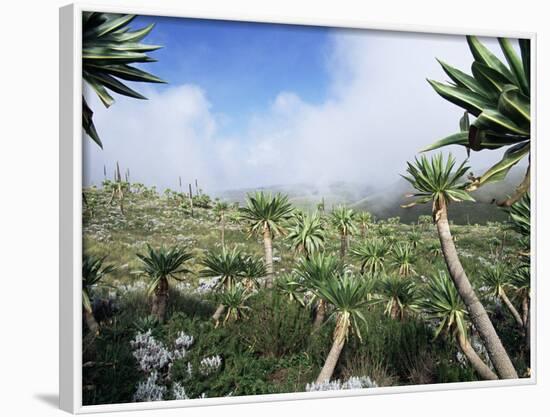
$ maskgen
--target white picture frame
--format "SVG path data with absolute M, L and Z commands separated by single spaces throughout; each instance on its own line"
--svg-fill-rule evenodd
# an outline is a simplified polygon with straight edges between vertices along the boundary
M 537 336 L 535 331 L 531 331 L 531 357 L 532 371 L 530 377 L 516 380 L 504 380 L 374 388 L 361 390 L 314 392 L 165 401 L 144 403 L 131 403 L 82 406 L 82 328 L 81 324 L 82 308 L 81 297 L 82 219 L 82 156 L 81 99 L 82 95 L 81 36 L 81 15 L 83 11 L 95 11 L 178 17 L 309 25 L 347 28 L 462 35 L 499 36 L 530 39 L 532 47 L 531 82 L 533 89 L 531 98 L 532 120 L 532 190 L 536 189 L 537 154 L 536 89 L 536 33 L 438 27 L 366 22 L 362 23 L 330 20 L 325 21 L 297 19 L 292 17 L 268 19 L 264 17 L 222 14 L 204 14 L 188 13 L 183 9 L 166 10 L 153 7 L 142 8 L 114 5 L 97 5 L 82 3 L 76 3 L 60 8 L 60 22 L 59 42 L 60 50 L 60 201 L 60 260 L 59 296 L 60 326 L 59 355 L 60 407 L 67 412 L 78 414 L 113 411 L 124 411 L 250 403 L 272 401 L 308 400 L 331 397 L 344 397 L 458 389 L 529 385 L 537 383 Z M 531 195 L 533 200 L 531 245 L 532 249 L 532 284 L 533 292 L 531 329 L 537 329 L 537 318 L 536 261 L 537 257 L 536 238 L 537 215 L 536 210 L 536 192 Z

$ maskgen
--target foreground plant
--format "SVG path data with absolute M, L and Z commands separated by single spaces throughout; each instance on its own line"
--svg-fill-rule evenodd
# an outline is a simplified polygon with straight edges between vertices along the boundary
M 180 281 L 185 279 L 179 275 L 191 272 L 183 265 L 192 258 L 192 254 L 185 249 L 176 247 L 168 249 L 161 247 L 155 250 L 147 243 L 147 252 L 143 254 L 136 254 L 141 262 L 143 269 L 136 272 L 139 274 L 145 274 L 151 279 L 147 291 L 148 296 L 153 296 L 153 300 L 151 314 L 156 317 L 161 324 L 165 321 L 169 287 L 169 279 Z
M 315 291 L 318 296 L 334 307 L 334 312 L 330 315 L 335 317 L 336 321 L 333 337 L 333 344 L 325 361 L 325 363 L 315 382 L 319 384 L 330 381 L 345 343 L 351 331 L 355 333 L 360 340 L 362 340 L 361 334 L 359 328 L 359 321 L 366 322 L 361 310 L 368 301 L 368 296 L 371 289 L 370 281 L 348 274 L 343 274 L 332 279 L 319 282 L 316 286 Z
M 462 145 L 469 151 L 493 150 L 507 148 L 501 160 L 479 177 L 472 179 L 469 190 L 474 190 L 490 182 L 502 180 L 514 165 L 524 158 L 530 158 L 531 126 L 530 107 L 530 41 L 526 39 L 519 39 L 520 57 L 515 51 L 511 41 L 504 38 L 497 39 L 508 66 L 500 60 L 474 36 L 467 36 L 467 42 L 474 59 L 471 76 L 439 60 L 443 69 L 452 81 L 450 85 L 431 80 L 427 80 L 437 93 L 446 100 L 464 109 L 466 113 L 460 122 L 461 131 L 437 142 L 424 149 L 426 151 L 449 145 Z M 498 204 L 509 206 L 520 199 L 523 194 L 529 190 L 530 180 L 530 164 L 524 178 L 517 188 L 513 196 Z M 475 116 L 475 120 L 470 126 L 469 115 Z
M 230 251 L 224 248 L 218 252 L 208 251 L 201 263 L 204 268 L 200 271 L 200 275 L 204 277 L 214 278 L 218 278 L 215 288 L 224 292 L 228 292 L 242 279 L 243 265 L 243 254 L 236 248 Z M 226 306 L 220 302 L 212 318 L 217 325 L 226 307 Z
M 86 324 L 91 334 L 96 335 L 99 331 L 99 326 L 94 316 L 91 300 L 92 298 L 91 293 L 93 288 L 99 285 L 102 279 L 107 275 L 113 272 L 116 268 L 112 265 L 103 265 L 106 257 L 98 258 L 92 255 L 83 254 L 82 273 L 82 299 L 83 313 Z
M 435 338 L 444 332 L 452 336 L 457 342 L 461 350 L 481 378 L 489 380 L 493 380 L 498 379 L 494 372 L 488 367 L 478 355 L 471 345 L 468 335 L 468 325 L 467 321 L 468 313 L 465 308 L 461 298 L 451 280 L 447 278 L 446 274 L 440 271 L 439 275 L 432 277 L 429 281 L 420 305 L 427 317 L 439 322 L 435 332 Z
M 322 253 L 318 253 L 308 258 L 302 258 L 298 263 L 295 269 L 295 273 L 300 279 L 305 290 L 312 292 L 315 296 L 311 299 L 311 303 L 316 303 L 316 307 L 315 316 L 313 324 L 313 329 L 318 329 L 324 321 L 326 312 L 326 300 L 318 295 L 317 288 L 326 282 L 331 281 L 343 273 L 344 267 L 340 259 L 333 256 Z
M 82 12 L 82 78 L 94 91 L 107 109 L 113 104 L 114 99 L 107 90 L 130 97 L 140 99 L 145 99 L 145 97 L 127 86 L 122 81 L 158 83 L 165 83 L 161 79 L 131 65 L 152 62 L 156 61 L 146 54 L 161 47 L 139 43 L 153 30 L 153 24 L 137 30 L 131 31 L 128 25 L 135 19 L 136 15 L 125 15 L 94 12 Z M 102 148 L 103 146 L 93 121 L 93 112 L 83 96 L 82 98 L 82 126 L 88 136 Z
M 252 294 L 248 292 L 244 286 L 238 284 L 226 290 L 220 295 L 220 304 L 224 306 L 226 311 L 223 321 L 224 324 L 230 321 L 236 321 L 240 319 L 248 317 L 247 312 L 252 309 L 246 304 L 246 302 Z
M 455 170 L 455 158 L 449 155 L 446 162 L 443 161 L 443 155 L 439 154 L 428 160 L 424 155 L 413 163 L 408 162 L 408 176 L 403 176 L 417 191 L 413 196 L 417 200 L 403 207 L 407 207 L 432 202 L 432 216 L 436 225 L 445 261 L 452 280 L 471 317 L 473 323 L 481 337 L 499 377 L 504 379 L 519 377 L 484 307 L 479 300 L 461 263 L 452 237 L 448 219 L 448 207 L 451 202 L 470 201 L 475 201 L 466 191 L 467 184 L 460 182 L 469 168 L 464 162 Z
M 279 194 L 273 195 L 262 192 L 256 192 L 255 194 L 247 196 L 247 206 L 240 209 L 241 219 L 248 224 L 250 236 L 256 234 L 263 236 L 266 268 L 267 273 L 266 282 L 266 286 L 271 287 L 273 279 L 273 239 L 279 235 L 285 235 L 286 231 L 283 225 L 291 216 L 293 209 L 286 196 Z

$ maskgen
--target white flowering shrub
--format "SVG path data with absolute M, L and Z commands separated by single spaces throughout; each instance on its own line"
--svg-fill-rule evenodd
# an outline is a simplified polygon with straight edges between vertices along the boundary
M 136 391 L 134 395 L 133 400 L 137 402 L 142 402 L 159 401 L 163 400 L 165 395 L 166 395 L 167 389 L 165 386 L 158 384 L 158 371 L 152 371 L 146 380 L 138 383 Z
M 222 277 L 212 277 L 214 278 L 201 279 L 199 280 L 199 284 L 195 291 L 196 294 L 206 294 L 211 293 L 215 289 L 221 278 Z
M 222 362 L 221 358 L 218 354 L 214 356 L 206 357 L 201 360 L 199 366 L 199 370 L 200 374 L 204 376 L 208 376 L 214 374 L 220 369 Z
M 464 354 L 459 350 L 458 350 L 456 354 L 456 359 L 458 363 L 464 367 L 466 367 L 468 366 L 468 362 Z
M 185 358 L 188 350 L 194 343 L 194 337 L 182 331 L 178 333 L 171 350 L 153 336 L 151 328 L 146 332 L 139 332 L 130 343 L 133 350 L 133 356 L 137 360 L 139 369 L 147 375 L 146 380 L 138 383 L 136 391 L 133 397 L 134 401 L 159 401 L 165 399 L 181 400 L 189 398 L 184 386 L 179 382 L 173 382 L 170 389 L 171 371 L 174 361 Z M 203 358 L 199 364 L 199 373 L 203 376 L 212 375 L 220 369 L 223 359 L 218 355 Z M 192 364 L 188 361 L 186 373 L 188 378 L 192 378 L 194 373 Z M 199 398 L 207 397 L 203 392 Z
M 146 373 L 150 373 L 154 371 L 159 371 L 164 369 L 170 365 L 173 360 L 173 353 L 166 348 L 163 343 L 156 340 L 152 335 L 151 328 L 145 333 L 138 333 L 130 343 L 133 350 L 133 357 L 137 360 L 140 370 Z
M 182 331 L 178 333 L 178 336 L 174 342 L 176 350 L 187 349 L 191 347 L 194 342 L 194 337 L 186 334 L 186 333 Z
M 320 391 L 341 390 L 353 389 L 372 388 L 377 387 L 377 385 L 370 377 L 366 376 L 360 377 L 356 377 L 352 376 L 346 382 L 341 382 L 340 380 L 326 381 L 322 383 L 317 383 L 313 382 L 306 385 L 306 392 Z
M 172 393 L 172 398 L 175 400 L 180 400 L 189 399 L 185 391 L 185 388 L 180 383 L 176 382 L 172 385 L 171 395 Z

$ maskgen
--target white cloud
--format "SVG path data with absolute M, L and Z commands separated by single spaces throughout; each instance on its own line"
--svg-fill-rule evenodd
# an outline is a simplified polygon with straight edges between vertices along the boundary
M 104 162 L 111 170 L 118 159 L 122 166 L 130 168 L 132 180 L 164 187 L 176 187 L 179 175 L 188 183 L 197 178 L 206 190 L 302 182 L 322 184 L 343 180 L 365 183 L 393 183 L 404 170 L 406 161 L 411 159 L 422 146 L 456 131 L 461 110 L 447 103 L 432 91 L 424 78 L 444 79 L 444 75 L 434 57 L 439 57 L 467 71 L 471 60 L 465 40 L 461 37 L 373 32 L 339 31 L 333 38 L 327 62 L 331 75 L 328 98 L 321 104 L 306 103 L 296 92 L 282 91 L 251 119 L 246 130 L 238 137 L 225 137 L 223 130 L 224 115 L 216 115 L 207 99 L 208 92 L 194 85 L 172 86 L 160 93 L 149 87 L 145 87 L 146 101 L 121 98 L 107 111 L 95 100 L 92 105 L 96 110 L 95 120 L 105 145 L 103 152 L 88 141 L 86 148 L 86 177 L 97 183 L 102 179 Z M 474 166 L 486 167 L 498 157 L 486 152 L 472 155 Z

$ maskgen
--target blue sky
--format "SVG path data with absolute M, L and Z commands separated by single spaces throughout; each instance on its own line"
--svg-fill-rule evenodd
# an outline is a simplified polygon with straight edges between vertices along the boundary
M 134 87 L 150 100 L 144 101 L 115 95 L 116 101 L 109 109 L 104 108 L 95 95 L 85 88 L 85 94 L 94 111 L 94 119 L 104 145 L 103 151 L 89 140 L 84 141 L 84 184 L 99 184 L 103 179 L 103 165 L 110 174 L 118 161 L 123 169 L 130 168 L 132 180 L 163 188 L 177 188 L 179 176 L 185 184 L 198 179 L 207 192 L 238 188 L 301 183 L 314 184 L 318 187 L 340 181 L 382 186 L 395 183 L 404 171 L 408 160 L 414 158 L 422 147 L 457 131 L 462 110 L 438 97 L 426 81 L 426 77 L 442 81 L 447 79 L 435 58 L 439 58 L 468 72 L 472 61 L 464 36 L 326 28 L 141 16 L 131 23 L 137 29 L 155 21 L 156 27 L 144 42 L 164 46 L 152 54 L 159 61 L 142 65 L 144 69 L 168 81 L 166 85 L 135 83 Z M 476 173 L 498 161 L 498 152 L 473 152 L 469 162 Z M 494 38 L 482 40 L 498 54 Z M 460 158 L 465 157 L 463 148 L 450 149 Z
M 187 83 L 199 85 L 206 90 L 214 112 L 221 113 L 227 117 L 224 128 L 229 132 L 238 132 L 250 117 L 283 90 L 295 91 L 304 99 L 312 103 L 320 103 L 326 96 L 329 77 L 327 66 L 328 43 L 330 28 L 245 22 L 238 22 L 146 16 L 139 16 L 133 23 L 137 28 L 154 22 L 156 27 L 146 39 L 147 43 L 163 45 L 162 49 L 153 53 L 158 63 L 143 66 L 173 85 Z

